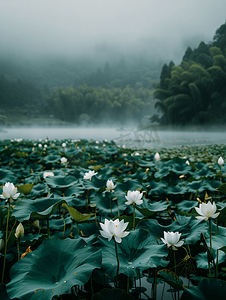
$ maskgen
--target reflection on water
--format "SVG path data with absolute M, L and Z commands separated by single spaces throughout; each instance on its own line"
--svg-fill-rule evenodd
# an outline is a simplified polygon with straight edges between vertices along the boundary
M 138 149 L 143 148 L 173 147 L 189 145 L 197 145 L 220 144 L 226 144 L 226 136 L 225 132 L 189 131 L 158 131 L 155 127 L 146 130 L 126 129 L 107 128 L 101 127 L 103 128 L 7 128 L 0 132 L 0 140 L 9 139 L 20 138 L 33 140 L 36 139 L 45 139 L 47 138 L 51 140 L 58 139 L 82 139 L 103 141 L 107 139 L 108 141 L 113 140 L 119 145 Z

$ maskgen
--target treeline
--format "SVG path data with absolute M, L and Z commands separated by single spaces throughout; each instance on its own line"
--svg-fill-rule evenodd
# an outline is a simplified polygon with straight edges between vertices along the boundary
M 193 124 L 209 124 L 226 123 L 226 116 L 225 112 L 226 106 L 226 23 L 217 29 L 212 41 L 208 44 L 201 42 L 197 48 L 193 50 L 188 47 L 183 57 L 181 64 L 176 67 L 172 61 L 168 64 L 163 65 L 160 77 L 160 87 L 154 92 L 154 96 L 157 100 L 155 106 L 163 114 L 160 116 L 154 115 L 151 121 L 158 121 L 162 124 L 182 125 Z
M 11 63 L 10 61 L 0 59 L 0 93 L 0 123 L 5 122 L 7 125 L 7 120 L 12 120 L 9 116 L 16 114 L 18 120 L 20 116 L 28 116 L 29 118 L 43 116 L 47 117 L 51 116 L 58 119 L 79 124 L 108 122 L 123 123 L 127 120 L 139 121 L 146 115 L 152 115 L 154 107 L 153 100 L 152 91 L 158 84 L 158 80 L 161 69 L 161 62 L 153 62 L 143 59 L 121 58 L 113 63 L 100 63 L 102 66 L 95 65 L 92 60 L 82 61 L 57 59 L 56 57 L 45 62 L 44 60 L 37 64 L 34 62 L 28 65 L 21 60 L 12 59 Z
M 95 87 L 86 85 L 82 85 L 75 88 L 71 87 L 65 88 L 59 87 L 45 98 L 45 111 L 57 118 L 63 121 L 68 121 L 77 124 L 98 124 L 103 122 L 110 123 L 114 122 L 123 124 L 127 122 L 140 122 L 143 117 L 147 115 L 151 115 L 154 106 L 153 99 L 153 92 L 149 89 L 141 87 L 143 85 L 137 83 L 134 88 L 128 86 L 125 88 L 115 88 Z
M 18 79 L 19 80 L 11 80 L 7 79 L 4 75 L 0 75 L 0 110 L 4 112 L 4 111 L 24 109 L 29 111 L 38 112 L 42 112 L 43 97 L 39 89 L 37 88 L 30 82 Z

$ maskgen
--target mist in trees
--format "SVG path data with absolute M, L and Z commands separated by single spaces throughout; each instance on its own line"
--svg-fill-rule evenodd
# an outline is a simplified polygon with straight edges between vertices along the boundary
M 152 120 L 158 121 L 162 124 L 178 125 L 217 124 L 226 123 L 226 117 L 225 113 L 226 105 L 226 23 L 217 29 L 212 42 L 208 43 L 200 42 L 199 46 L 193 50 L 189 46 L 186 50 L 181 63 L 175 67 L 173 62 L 163 65 L 160 77 L 160 87 L 154 91 L 154 96 L 157 100 L 155 106 L 162 114 L 161 117 L 155 115 Z

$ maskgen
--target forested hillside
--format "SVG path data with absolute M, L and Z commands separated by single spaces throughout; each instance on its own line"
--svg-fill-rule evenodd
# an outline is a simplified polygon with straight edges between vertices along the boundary
M 99 124 L 103 122 L 110 122 L 123 124 L 127 121 L 140 122 L 144 116 L 149 116 L 153 114 L 154 107 L 153 90 L 157 86 L 162 64 L 159 62 L 151 62 L 145 59 L 129 59 L 121 58 L 117 61 L 111 64 L 109 62 L 101 63 L 93 63 L 89 60 L 85 61 L 67 60 L 53 58 L 50 60 L 27 64 L 19 60 L 13 60 L 7 63 L 0 60 L 0 65 L 2 72 L 0 76 L 0 122 L 7 123 L 7 119 L 13 121 L 11 115 L 16 114 L 16 119 L 20 119 L 20 116 L 41 116 L 55 118 L 59 120 L 76 124 Z
M 162 124 L 180 125 L 195 124 L 219 124 L 226 123 L 226 116 L 225 112 L 226 108 L 226 23 L 217 29 L 212 41 L 208 45 L 201 41 L 197 48 L 193 50 L 188 47 L 183 57 L 181 64 L 176 67 L 172 61 L 168 64 L 164 64 L 160 77 L 160 87 L 154 92 L 154 96 L 157 100 L 155 106 L 162 113 L 161 117 L 154 116 L 153 120 L 157 120 Z
M 134 88 L 130 87 L 122 88 L 115 88 L 95 87 L 86 85 L 82 85 L 76 88 L 68 87 L 70 88 L 64 88 L 60 87 L 54 91 L 45 99 L 46 103 L 46 111 L 51 112 L 53 115 L 61 120 L 72 122 L 78 124 L 98 124 L 103 122 L 108 123 L 113 123 L 124 124 L 127 122 L 139 123 L 145 115 L 150 115 L 153 111 L 154 104 L 152 94 L 154 93 L 149 89 L 143 88 L 142 84 L 137 83 Z

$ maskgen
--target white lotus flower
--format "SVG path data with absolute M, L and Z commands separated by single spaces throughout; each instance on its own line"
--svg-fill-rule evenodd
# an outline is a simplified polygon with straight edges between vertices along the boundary
M 116 186 L 116 184 L 115 186 L 112 180 L 107 180 L 106 187 L 107 185 L 107 190 L 109 191 L 113 191 L 113 190 Z
M 91 181 L 91 179 L 94 175 L 99 174 L 97 172 L 93 171 L 88 171 L 90 172 L 86 172 L 83 178 L 84 179 L 90 179 Z
M 14 185 L 13 183 L 7 182 L 3 187 L 3 192 L 1 196 L 0 194 L 0 198 L 6 200 L 6 199 L 10 199 L 10 201 L 15 200 L 17 199 L 20 194 L 21 193 L 17 193 L 17 189 Z
M 62 147 L 66 147 L 66 143 L 62 143 Z
M 224 163 L 224 161 L 222 157 L 219 157 L 218 162 L 219 165 L 223 165 Z
M 156 152 L 154 156 L 155 160 L 158 161 L 160 160 L 160 156 L 158 152 Z
M 128 205 L 132 205 L 134 204 L 139 205 L 143 203 L 143 200 L 141 199 L 143 195 L 143 193 L 141 193 L 138 191 L 130 191 L 130 189 L 127 193 L 127 197 L 126 195 L 125 197 L 128 201 L 124 203 Z
M 23 223 L 19 223 L 19 224 L 16 229 L 15 233 L 15 237 L 18 239 L 19 239 L 23 238 L 24 234 L 24 228 L 22 224 Z
M 177 247 L 181 247 L 183 245 L 184 241 L 179 241 L 180 239 L 181 233 L 177 232 L 165 232 L 164 230 L 164 238 L 161 238 L 162 241 L 166 244 L 168 248 L 171 247 L 172 247 L 173 250 L 177 250 L 176 246 Z
M 63 157 L 61 159 L 61 163 L 64 164 L 67 162 L 67 158 Z
M 216 205 L 214 201 L 212 205 L 210 201 L 206 204 L 207 203 L 202 203 L 198 206 L 200 207 L 195 207 L 196 211 L 200 216 L 196 216 L 197 219 L 206 221 L 210 218 L 215 218 L 221 213 L 216 213 Z
M 105 223 L 100 223 L 102 230 L 100 230 L 100 232 L 103 237 L 108 239 L 109 242 L 114 236 L 114 238 L 117 243 L 121 243 L 122 239 L 123 238 L 127 236 L 130 232 L 126 231 L 124 231 L 129 223 L 129 222 L 124 223 L 124 220 L 119 221 L 119 219 L 114 220 L 109 220 L 105 219 Z
M 187 159 L 185 163 L 185 164 L 190 165 L 190 163 Z
M 54 173 L 52 172 L 45 172 L 44 171 L 43 176 L 44 179 L 49 176 L 54 176 Z

